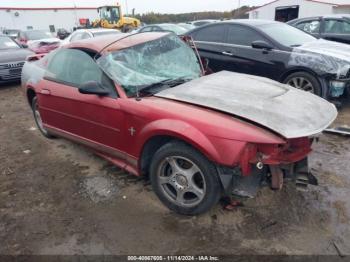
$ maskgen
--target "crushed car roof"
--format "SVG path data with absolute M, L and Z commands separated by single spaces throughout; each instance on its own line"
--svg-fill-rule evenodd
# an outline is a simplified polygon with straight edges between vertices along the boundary
M 65 46 L 65 48 L 80 48 L 93 50 L 97 52 L 103 51 L 103 53 L 107 53 L 113 51 L 124 49 L 133 46 L 158 39 L 170 33 L 167 32 L 149 32 L 147 33 L 125 34 L 109 35 L 86 39 L 71 43 Z M 108 46 L 104 51 L 103 49 L 107 46 Z

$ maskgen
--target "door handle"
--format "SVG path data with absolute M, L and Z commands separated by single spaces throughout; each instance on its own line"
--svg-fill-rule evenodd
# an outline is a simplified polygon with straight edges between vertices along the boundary
M 50 90 L 46 89 L 42 89 L 41 92 L 41 94 L 46 95 L 50 95 L 51 94 Z
M 233 56 L 233 53 L 224 51 L 224 52 L 221 53 L 224 55 L 229 56 Z

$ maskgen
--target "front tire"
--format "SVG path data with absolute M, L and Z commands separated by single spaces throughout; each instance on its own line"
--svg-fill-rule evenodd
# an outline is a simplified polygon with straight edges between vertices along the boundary
M 32 101 L 32 109 L 34 117 L 34 119 L 39 130 L 46 138 L 54 138 L 54 136 L 53 136 L 44 128 L 41 116 L 39 109 L 38 101 L 36 96 L 35 96 Z
M 218 175 L 214 166 L 210 161 L 199 152 L 186 144 L 179 142 L 171 142 L 161 147 L 154 155 L 150 168 L 150 176 L 153 190 L 159 198 L 163 204 L 171 210 L 183 215 L 197 215 L 206 212 L 218 202 L 221 195 L 221 187 Z
M 317 80 L 318 79 L 309 73 L 305 72 L 297 72 L 288 76 L 284 81 L 284 83 L 301 90 L 309 92 L 321 97 L 322 97 L 322 88 L 320 82 Z

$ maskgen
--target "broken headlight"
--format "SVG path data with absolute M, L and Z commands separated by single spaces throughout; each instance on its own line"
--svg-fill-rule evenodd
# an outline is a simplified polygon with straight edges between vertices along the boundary
M 330 93 L 332 97 L 337 97 L 341 96 L 344 92 L 344 90 L 346 86 L 347 83 L 345 81 L 335 80 L 331 80 L 330 83 Z

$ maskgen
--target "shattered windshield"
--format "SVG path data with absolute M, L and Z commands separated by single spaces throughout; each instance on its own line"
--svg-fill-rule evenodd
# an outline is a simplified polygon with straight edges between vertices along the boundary
M 188 46 L 178 37 L 174 34 L 170 34 L 161 38 L 125 49 L 112 52 L 98 59 L 97 62 L 102 69 L 116 82 L 122 86 L 126 92 L 128 96 L 132 96 L 145 87 L 172 80 L 183 79 L 187 81 L 197 78 L 201 76 L 201 69 L 197 58 L 192 49 Z

